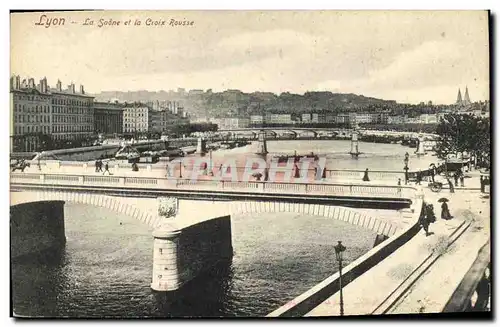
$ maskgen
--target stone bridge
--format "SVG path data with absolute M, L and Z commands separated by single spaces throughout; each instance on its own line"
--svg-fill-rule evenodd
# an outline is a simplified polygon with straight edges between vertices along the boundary
M 52 246 L 65 243 L 63 202 L 73 202 L 103 207 L 135 218 L 153 228 L 154 245 L 152 289 L 159 291 L 174 291 L 220 261 L 232 257 L 231 214 L 241 213 L 246 214 L 288 212 L 326 217 L 366 228 L 377 233 L 377 238 L 397 237 L 416 225 L 422 200 L 416 189 L 411 187 L 361 184 L 352 184 L 261 182 L 167 179 L 147 177 L 100 176 L 32 173 L 11 173 L 11 233 L 14 227 L 15 243 L 23 245 L 23 254 L 41 250 L 42 246 Z M 172 207 L 174 214 L 164 215 L 165 209 L 170 213 Z M 50 240 L 42 244 L 41 240 Z

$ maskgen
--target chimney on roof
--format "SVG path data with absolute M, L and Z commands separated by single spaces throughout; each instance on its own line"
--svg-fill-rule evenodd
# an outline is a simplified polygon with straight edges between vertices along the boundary
M 85 94 L 84 87 L 83 85 L 80 85 L 80 92 L 81 94 Z
M 45 76 L 44 78 L 40 80 L 40 92 L 43 93 L 47 93 L 48 89 L 47 82 L 47 80 Z
M 60 80 L 58 80 L 56 86 L 56 90 L 60 92 L 62 91 L 62 84 Z
M 68 85 L 68 90 L 69 92 L 74 94 L 75 92 L 75 87 L 74 83 L 70 83 L 72 84 Z
M 35 83 L 34 78 L 29 78 L 28 81 L 28 86 L 30 89 L 34 89 L 35 87 Z

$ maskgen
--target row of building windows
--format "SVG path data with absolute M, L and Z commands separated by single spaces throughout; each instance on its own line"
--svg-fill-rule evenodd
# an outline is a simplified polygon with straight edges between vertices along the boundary
M 147 128 L 148 126 L 148 124 L 134 123 L 125 123 L 124 126 L 126 128 Z
M 91 109 L 87 108 L 77 108 L 73 107 L 57 106 L 53 106 L 52 113 L 65 114 L 85 115 L 93 115 L 93 111 Z
M 49 97 L 47 96 L 28 95 L 26 95 L 16 94 L 15 96 L 17 100 L 37 101 L 44 101 L 49 100 Z
M 16 126 L 14 127 L 14 131 L 16 135 L 28 133 L 40 133 L 49 134 L 50 132 L 50 126 L 42 126 L 36 125 L 34 126 Z
M 14 115 L 14 123 L 50 123 L 50 116 L 48 115 L 39 116 L 37 115 Z
M 85 126 L 63 125 L 60 126 L 56 125 L 51 127 L 49 126 L 41 126 L 39 125 L 31 126 L 14 126 L 14 131 L 15 135 L 30 133 L 42 133 L 47 134 L 60 132 L 93 132 L 92 128 L 89 126 Z
M 53 133 L 62 132 L 93 132 L 93 126 L 85 126 L 67 125 L 53 125 L 52 127 L 52 131 Z
M 20 112 L 39 113 L 50 113 L 50 109 L 48 105 L 43 105 L 45 106 L 39 105 L 32 106 L 28 105 L 15 104 L 14 107 L 14 111 L 16 112 Z
M 63 105 L 73 105 L 87 107 L 93 104 L 93 101 L 85 101 L 69 99 L 52 99 L 52 104 Z
M 53 122 L 58 123 L 75 123 L 73 124 L 80 123 L 85 123 L 92 124 L 93 122 L 93 117 L 89 117 L 85 116 L 86 117 L 78 116 L 53 116 Z

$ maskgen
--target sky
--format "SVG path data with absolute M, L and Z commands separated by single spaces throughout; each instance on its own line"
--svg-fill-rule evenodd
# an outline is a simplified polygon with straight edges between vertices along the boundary
M 466 85 L 472 101 L 489 100 L 489 60 L 488 13 L 483 11 L 178 11 L 97 11 L 93 12 L 75 12 L 41 13 L 11 14 L 11 74 L 34 77 L 36 81 L 45 76 L 50 86 L 54 86 L 59 78 L 65 86 L 72 82 L 85 85 L 86 92 L 147 90 L 154 91 L 182 88 L 221 91 L 228 89 L 239 89 L 245 92 L 261 91 L 303 93 L 307 91 L 329 91 L 339 93 L 353 93 L 406 103 L 433 102 L 437 104 L 447 104 L 455 102 L 459 88 L 464 92 Z M 100 19 L 120 21 L 120 26 L 99 26 Z M 154 21 L 166 21 L 164 26 L 146 26 L 147 18 Z M 169 26 L 171 20 L 193 22 L 187 26 Z M 41 25 L 54 18 L 65 19 L 64 24 Z M 94 20 L 94 25 L 83 25 L 86 19 Z M 141 20 L 141 26 L 134 25 L 135 20 Z

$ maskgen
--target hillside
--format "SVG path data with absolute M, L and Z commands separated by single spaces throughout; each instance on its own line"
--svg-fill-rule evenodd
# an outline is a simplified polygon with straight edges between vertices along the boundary
M 265 112 L 270 113 L 284 112 L 293 113 L 302 113 L 322 111 L 332 112 L 349 111 L 355 111 L 364 107 L 394 106 L 396 101 L 391 101 L 367 97 L 354 94 L 343 94 L 327 92 L 308 92 L 303 95 L 288 93 L 277 94 L 266 92 L 245 93 L 238 90 L 227 90 L 219 93 L 210 91 L 182 93 L 161 91 L 155 92 L 142 90 L 138 91 L 121 92 L 109 91 L 103 92 L 94 95 L 98 101 L 106 101 L 117 98 L 119 101 L 132 102 L 136 101 L 143 102 L 160 100 L 179 101 L 189 113 L 198 117 L 208 116 L 213 117 L 221 116 L 231 113 L 242 115 L 256 114 Z

